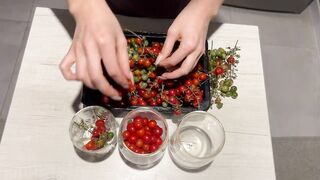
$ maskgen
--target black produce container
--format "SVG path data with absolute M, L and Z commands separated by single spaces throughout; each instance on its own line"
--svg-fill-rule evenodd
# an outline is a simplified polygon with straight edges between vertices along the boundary
M 104 107 L 108 109 L 117 117 L 123 117 L 130 111 L 141 106 L 129 106 L 128 97 L 125 101 L 125 105 L 114 105 L 116 101 L 109 100 L 113 103 L 105 104 L 101 101 L 103 96 L 100 91 L 91 89 L 83 85 L 82 91 L 82 95 L 81 100 L 84 106 L 98 105 Z M 201 86 L 201 88 L 204 92 L 204 97 L 199 109 L 195 108 L 191 106 L 181 106 L 182 115 L 196 110 L 201 110 L 206 111 L 210 108 L 211 104 L 210 81 L 205 81 Z M 150 42 L 164 42 L 167 34 L 163 34 L 144 32 L 134 32 L 137 34 L 145 37 Z M 173 108 L 169 107 L 155 106 L 149 106 L 162 113 L 165 117 L 169 118 L 174 115 Z M 201 63 L 206 73 L 208 70 L 208 63 L 207 50 L 206 53 L 200 58 L 199 63 Z M 129 32 L 125 32 L 126 38 L 136 37 L 137 36 Z M 112 81 L 105 72 L 106 77 L 111 84 L 116 83 Z M 206 51 L 208 48 L 207 41 L 206 43 Z

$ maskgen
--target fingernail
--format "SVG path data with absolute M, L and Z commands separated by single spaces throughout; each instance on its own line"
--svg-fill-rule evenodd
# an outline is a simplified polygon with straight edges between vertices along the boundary
M 134 78 L 132 73 L 131 72 L 130 70 L 130 79 L 132 83 L 133 85 L 134 83 Z
M 157 77 L 163 80 L 165 80 L 167 78 L 163 76 L 159 76 Z
M 163 56 L 160 54 L 159 54 L 155 62 L 155 65 L 159 65 L 157 64 L 161 62 L 159 61 L 161 61 Z
M 111 96 L 113 97 L 109 97 L 112 99 L 118 101 L 119 101 L 123 98 L 120 96 Z

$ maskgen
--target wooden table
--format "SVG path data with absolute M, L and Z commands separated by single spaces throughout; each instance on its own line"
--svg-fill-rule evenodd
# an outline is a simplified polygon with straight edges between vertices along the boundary
M 222 110 L 211 110 L 209 111 L 220 119 L 226 131 L 226 143 L 222 151 L 208 168 L 196 173 L 188 172 L 181 170 L 171 161 L 167 150 L 161 162 L 151 169 L 142 171 L 127 166 L 121 158 L 117 148 L 110 157 L 100 162 L 94 163 L 83 160 L 76 153 L 69 138 L 68 130 L 71 118 L 74 114 L 73 103 L 80 90 L 81 84 L 77 82 L 68 82 L 64 80 L 58 68 L 58 64 L 68 50 L 71 39 L 62 25 L 50 9 L 42 8 L 36 8 L 29 38 L 24 56 L 0 147 L 0 180 L 52 180 L 57 179 L 61 180 L 100 179 L 138 179 L 159 179 L 207 180 L 211 179 L 220 180 L 224 179 L 229 180 L 271 180 L 275 179 L 274 165 L 266 99 L 258 28 L 254 26 L 227 24 L 215 25 L 211 27 L 215 31 L 208 40 L 213 40 L 215 47 L 233 46 L 237 39 L 241 48 L 241 56 L 237 81 L 239 96 L 237 100 L 226 101 Z M 164 28 L 169 22 L 162 20 L 141 19 L 133 18 L 128 24 L 135 22 L 145 23 L 150 29 L 155 28 L 155 24 L 162 24 Z M 170 134 L 174 131 L 175 125 L 168 119 Z M 123 21 L 127 17 L 118 17 Z

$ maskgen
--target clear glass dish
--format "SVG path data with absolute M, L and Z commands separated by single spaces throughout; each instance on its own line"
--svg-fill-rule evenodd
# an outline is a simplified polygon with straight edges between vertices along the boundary
M 211 163 L 218 154 L 219 154 L 223 147 L 225 142 L 225 133 L 224 129 L 222 125 L 216 117 L 209 113 L 204 111 L 194 111 L 184 116 L 178 125 L 176 130 L 170 138 L 169 147 L 170 156 L 175 163 L 182 168 L 189 170 L 198 169 Z
M 69 131 L 70 138 L 75 148 L 80 152 L 92 155 L 96 155 L 97 157 L 101 157 L 107 154 L 112 151 L 115 147 L 117 142 L 117 137 L 116 133 L 117 127 L 117 123 L 114 117 L 110 111 L 102 107 L 98 106 L 89 106 L 82 109 L 75 114 L 70 124 Z M 110 135 L 104 143 L 103 147 L 93 150 L 89 150 L 85 147 L 88 142 L 92 140 L 93 132 L 96 127 L 97 129 L 96 122 L 98 119 L 104 120 L 105 124 L 104 123 L 106 135 Z
M 145 169 L 150 168 L 157 164 L 160 161 L 164 154 L 168 141 L 168 126 L 165 118 L 158 112 L 157 111 L 147 107 L 141 107 L 136 109 L 129 112 L 123 119 L 120 125 L 119 131 L 118 134 L 118 140 L 119 150 L 123 158 L 127 161 L 128 161 L 128 164 L 133 166 L 136 168 L 141 169 Z M 131 121 L 137 116 L 146 117 L 149 119 L 153 119 L 157 121 L 158 126 L 162 128 L 163 132 L 161 136 L 162 141 L 163 141 L 161 145 L 155 152 L 144 154 L 139 154 L 131 150 L 125 145 L 124 140 L 122 136 L 122 134 L 127 128 L 127 124 Z

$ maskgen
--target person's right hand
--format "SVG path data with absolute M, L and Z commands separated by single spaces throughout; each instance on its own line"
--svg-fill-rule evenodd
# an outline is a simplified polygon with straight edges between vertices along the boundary
M 128 79 L 132 79 L 132 75 L 129 68 L 127 48 L 127 42 L 119 23 L 107 4 L 104 0 L 76 0 L 74 1 L 70 0 L 69 3 L 71 13 L 74 17 L 76 22 L 76 27 L 72 43 L 69 51 L 60 64 L 60 69 L 65 79 L 70 80 L 78 80 L 83 82 L 87 86 L 93 89 L 98 89 L 105 95 L 110 97 L 115 100 L 121 100 L 119 92 L 112 87 L 104 76 L 102 68 L 106 69 L 108 75 L 124 88 L 128 88 Z M 74 63 L 76 66 L 75 72 L 72 72 L 71 68 Z M 101 58 L 103 62 L 104 67 L 101 64 Z

